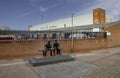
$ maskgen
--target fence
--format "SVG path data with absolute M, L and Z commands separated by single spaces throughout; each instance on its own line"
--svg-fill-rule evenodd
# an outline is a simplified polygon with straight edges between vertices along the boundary
M 67 32 L 63 31 L 65 32 L 61 31 L 63 32 L 59 31 L 48 31 L 50 32 L 46 31 L 43 32 L 39 31 L 0 31 L 0 40 L 8 39 L 19 40 L 30 40 L 45 39 L 54 39 L 59 38 L 63 39 L 72 38 L 77 38 L 78 40 L 78 38 L 82 39 L 89 38 L 106 38 L 107 36 L 106 37 L 106 32 L 72 32 L 68 31 L 70 32 Z

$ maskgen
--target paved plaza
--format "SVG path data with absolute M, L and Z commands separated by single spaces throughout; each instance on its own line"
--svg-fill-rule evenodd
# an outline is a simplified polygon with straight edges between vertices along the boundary
M 28 62 L 29 61 L 25 60 L 27 58 L 10 59 L 6 59 L 0 60 L 0 78 L 119 78 L 120 70 L 120 47 L 113 47 L 115 48 L 110 48 L 98 50 L 92 51 L 81 53 L 77 53 L 67 54 L 75 58 L 75 61 L 69 62 L 65 62 L 56 64 L 52 64 L 43 66 L 32 67 Z

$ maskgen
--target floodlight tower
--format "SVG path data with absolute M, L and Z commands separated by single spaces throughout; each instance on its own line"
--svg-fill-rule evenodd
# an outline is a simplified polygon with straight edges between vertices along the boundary
M 95 8 L 97 9 L 93 9 L 93 24 L 99 24 L 107 22 L 106 21 L 106 15 L 105 10 L 100 8 Z

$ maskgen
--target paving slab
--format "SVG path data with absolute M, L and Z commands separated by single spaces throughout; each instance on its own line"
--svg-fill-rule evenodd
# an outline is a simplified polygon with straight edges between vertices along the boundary
M 6 59 L 8 60 L 0 60 L 0 78 L 40 78 L 32 69 L 29 64 L 24 61 L 21 59 L 12 59 L 10 60 Z
M 56 64 L 41 66 L 33 67 L 33 70 L 42 78 L 76 78 L 80 76 L 78 75 L 81 75 L 85 73 L 86 72 L 88 72 L 93 70 L 98 66 L 91 64 L 85 63 L 77 61 L 73 61 L 75 62 L 67 62 Z

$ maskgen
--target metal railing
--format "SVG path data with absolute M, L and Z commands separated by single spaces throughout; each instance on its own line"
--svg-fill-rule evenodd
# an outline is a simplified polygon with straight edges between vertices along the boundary
M 69 38 L 78 38 L 82 39 L 89 38 L 106 38 L 107 36 L 106 37 L 106 32 L 74 32 L 70 33 L 72 32 L 67 32 L 63 31 L 65 32 L 57 31 L 58 32 L 53 31 L 47 32 L 49 31 L 40 32 L 42 31 L 0 31 L 0 39 L 6 39 L 10 37 L 10 39 L 19 40 L 29 40 L 33 39 L 31 40 L 40 39 L 55 39 L 59 37 L 60 38 L 66 39 Z

